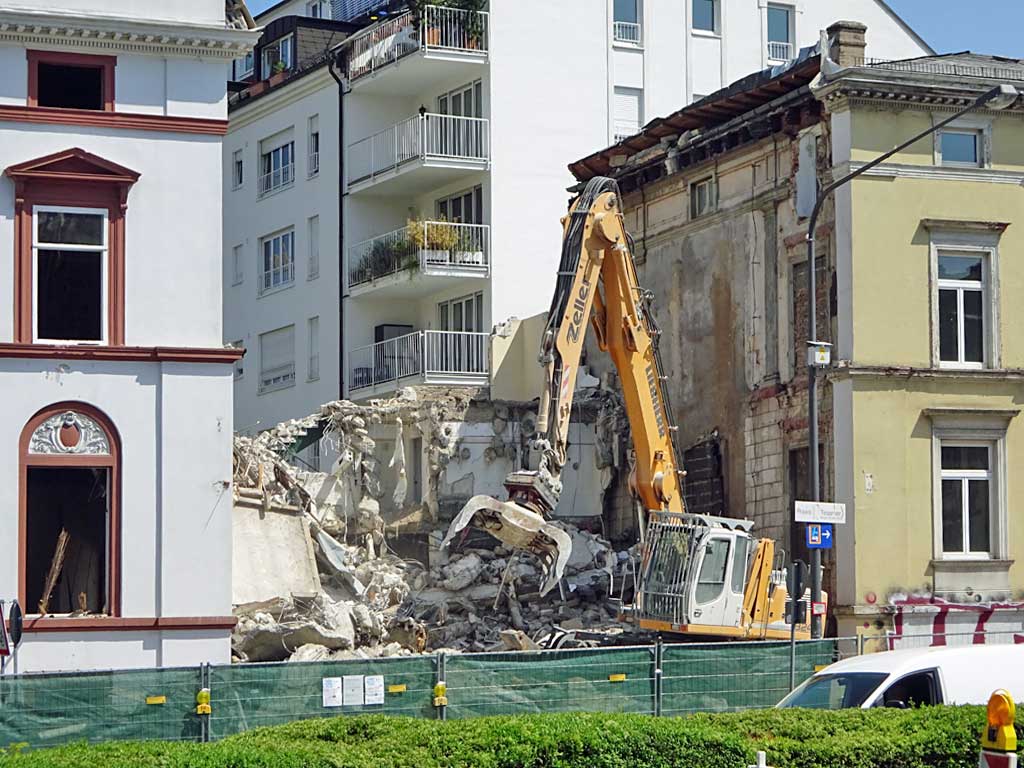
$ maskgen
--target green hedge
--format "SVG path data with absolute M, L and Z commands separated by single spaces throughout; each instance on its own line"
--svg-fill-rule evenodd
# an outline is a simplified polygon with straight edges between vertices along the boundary
M 374 716 L 308 720 L 244 733 L 209 745 L 158 742 L 110 743 L 93 746 L 79 745 L 0 756 L 2 768 L 72 768 L 98 766 L 109 768 L 551 768 L 741 768 L 755 762 L 755 751 L 763 748 L 775 768 L 972 768 L 978 763 L 978 736 L 984 720 L 983 707 L 938 708 L 910 711 L 888 710 L 825 712 L 764 710 L 743 713 L 658 719 L 640 715 L 602 714 L 565 714 L 486 718 L 442 722 Z

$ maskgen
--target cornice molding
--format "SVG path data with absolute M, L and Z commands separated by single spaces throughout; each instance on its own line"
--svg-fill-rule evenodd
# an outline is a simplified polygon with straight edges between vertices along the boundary
M 235 103 L 229 106 L 229 133 L 243 128 L 283 109 L 328 87 L 336 89 L 336 83 L 330 75 L 328 66 L 324 64 L 318 70 L 292 80 L 286 81 L 261 98 Z
M 228 348 L 154 347 L 103 346 L 0 343 L 0 359 L 56 359 L 124 362 L 171 362 L 231 364 L 242 358 L 245 353 L 244 349 Z
M 55 632 L 135 631 L 157 630 L 170 631 L 193 630 L 232 630 L 238 621 L 235 616 L 193 617 L 94 617 L 68 618 L 53 616 L 44 617 L 25 617 L 23 628 L 24 633 Z
M 28 47 L 56 48 L 61 50 L 118 51 L 140 54 L 221 59 L 234 59 L 251 50 L 261 34 L 259 30 L 241 30 L 220 26 L 87 14 L 69 14 L 45 10 L 0 8 L 0 42 Z
M 1000 170 L 985 168 L 955 167 L 890 163 L 884 163 L 866 172 L 863 176 L 885 178 L 899 178 L 990 183 L 1024 186 L 1024 172 Z M 853 161 L 833 168 L 833 176 L 837 179 L 864 166 L 865 162 Z
M 833 379 L 842 379 L 850 377 L 881 378 L 918 378 L 975 381 L 981 383 L 996 383 L 1006 381 L 1024 381 L 1024 369 L 1016 368 L 986 369 L 956 369 L 901 366 L 863 365 L 843 361 L 838 365 L 828 370 L 828 378 Z
M 228 132 L 228 121 L 222 119 L 186 117 L 132 113 L 8 105 L 0 105 L 0 122 L 19 122 L 41 124 L 112 128 L 116 129 L 223 136 Z

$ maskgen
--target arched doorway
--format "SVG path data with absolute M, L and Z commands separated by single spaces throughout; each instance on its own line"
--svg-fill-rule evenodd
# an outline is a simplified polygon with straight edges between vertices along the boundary
M 39 411 L 28 422 L 22 432 L 19 447 L 19 598 L 26 614 L 114 616 L 120 615 L 120 544 L 119 539 L 120 441 L 112 422 L 99 410 L 81 402 L 58 402 Z

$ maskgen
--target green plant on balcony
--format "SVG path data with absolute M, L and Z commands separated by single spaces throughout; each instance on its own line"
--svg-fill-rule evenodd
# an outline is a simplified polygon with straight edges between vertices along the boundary
M 426 11 L 427 6 L 456 9 L 466 12 L 462 30 L 465 34 L 467 48 L 479 48 L 483 33 L 483 18 L 482 13 L 487 5 L 487 0 L 409 0 L 408 6 L 412 17 L 412 23 L 418 35 L 422 28 L 425 36 L 421 42 L 429 46 L 437 46 L 442 44 L 442 30 L 440 24 L 432 24 L 423 29 L 422 23 L 427 16 Z M 455 41 L 445 40 L 445 45 L 450 45 Z
M 420 219 L 409 219 L 408 224 L 409 239 L 414 243 L 417 250 L 449 253 L 456 248 L 459 242 L 458 228 L 448 224 L 444 217 L 440 217 L 435 221 L 427 221 Z
M 417 249 L 408 237 L 403 237 L 393 240 L 383 238 L 373 242 L 370 248 L 362 257 L 357 266 L 356 273 L 371 280 L 413 267 L 418 265 Z

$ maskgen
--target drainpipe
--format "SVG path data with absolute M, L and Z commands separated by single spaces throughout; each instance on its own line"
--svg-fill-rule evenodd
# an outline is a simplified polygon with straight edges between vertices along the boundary
M 344 204 L 347 193 L 345 182 L 344 145 L 344 96 L 346 92 L 346 83 L 337 69 L 339 59 L 342 55 L 340 50 L 336 56 L 332 56 L 329 62 L 329 72 L 338 85 L 338 187 L 339 191 L 338 206 L 338 235 L 339 301 L 338 305 L 339 317 L 338 349 L 339 355 L 339 386 L 338 399 L 345 399 L 346 364 L 345 355 L 345 277 L 344 228 Z

